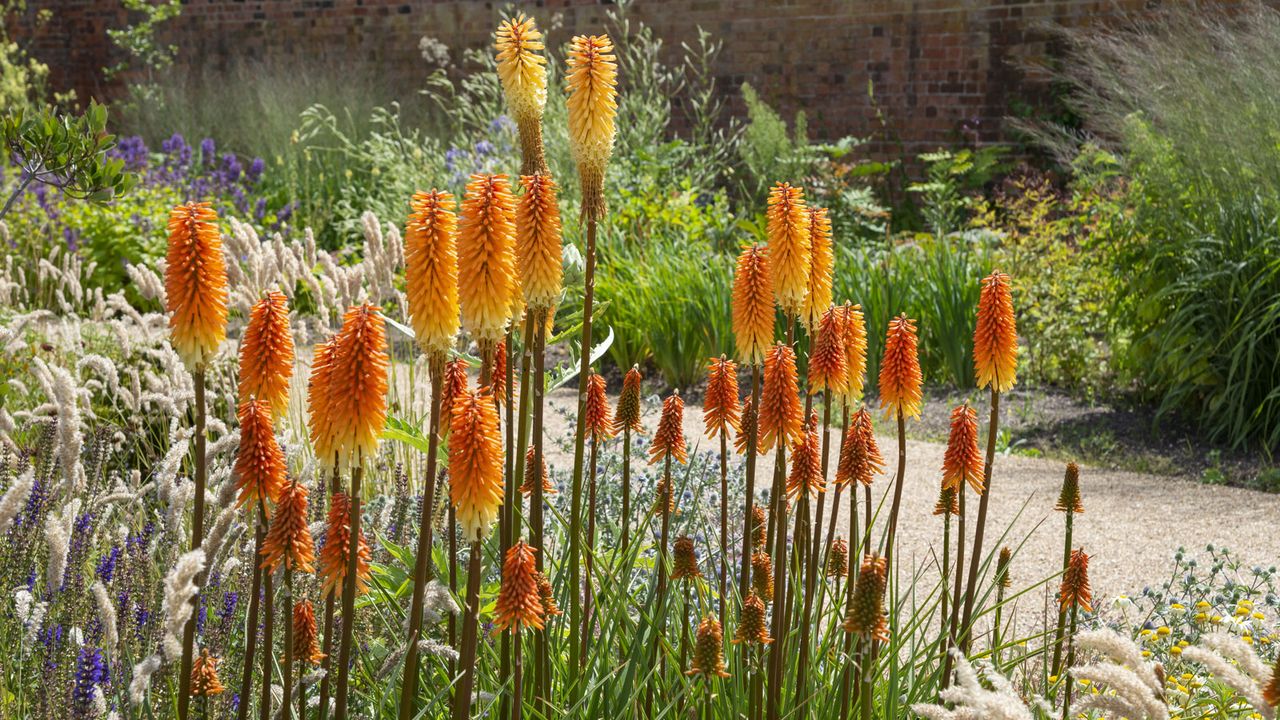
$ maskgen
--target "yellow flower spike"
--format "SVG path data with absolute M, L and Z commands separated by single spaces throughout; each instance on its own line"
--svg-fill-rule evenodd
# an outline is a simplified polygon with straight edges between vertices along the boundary
M 811 207 L 807 209 L 809 223 L 810 249 L 810 265 L 802 321 L 810 335 L 817 329 L 824 313 L 832 303 L 832 290 L 834 267 L 834 256 L 831 224 L 827 208 Z
M 367 305 L 350 307 L 344 316 L 343 326 L 336 338 L 337 347 L 330 379 L 331 394 L 329 405 L 334 433 L 334 447 L 342 464 L 359 460 L 370 462 L 375 458 L 379 439 L 386 422 L 389 360 L 384 320 L 377 306 Z
M 961 482 L 967 482 L 972 489 L 981 496 L 984 490 L 984 462 L 979 446 L 977 413 L 965 402 L 953 410 L 951 417 L 951 426 L 943 464 L 943 486 L 950 490 L 959 491 Z
M 278 419 L 284 416 L 288 405 L 289 384 L 293 373 L 294 345 L 289 324 L 288 298 L 282 293 L 274 290 L 268 292 L 254 304 L 240 345 L 240 381 L 238 391 L 240 403 L 256 396 L 269 403 L 273 418 Z
M 733 286 L 732 323 L 738 359 L 746 365 L 760 365 L 773 342 L 776 311 L 773 290 L 773 283 L 767 251 L 763 246 L 754 245 L 743 250 L 738 259 Z
M 497 411 L 491 395 L 482 391 L 466 391 L 456 399 L 452 411 L 449 456 L 449 487 L 451 499 L 455 506 L 457 520 L 466 541 L 478 541 L 487 536 L 503 501 L 504 452 L 498 425 Z
M 1016 324 L 1012 299 L 1009 276 L 997 270 L 982 281 L 974 343 L 974 358 L 977 383 L 979 388 L 991 385 L 995 391 L 1005 392 L 1016 383 L 1016 370 L 1018 349 Z
M 522 176 L 521 181 L 524 191 L 518 202 L 516 213 L 516 254 L 519 277 L 525 303 L 534 312 L 550 310 L 559 300 L 563 281 L 561 220 L 557 200 L 557 185 L 548 174 Z
M 542 36 L 532 19 L 519 12 L 514 18 L 506 18 L 499 26 L 495 35 L 495 44 L 498 75 L 502 85 L 508 109 L 518 128 L 523 158 L 521 174 L 530 175 L 547 172 L 542 139 L 542 117 L 547 97 L 546 59 L 538 52 L 543 50 Z
M 603 220 L 606 210 L 603 190 L 604 171 L 612 152 L 615 134 L 617 68 L 611 40 L 607 35 L 592 36 L 580 35 L 572 39 L 567 58 L 567 90 L 568 126 L 571 151 L 580 175 L 583 219 Z
M 848 375 L 847 356 L 844 346 L 845 331 L 844 324 L 845 318 L 841 308 L 831 306 L 823 313 L 816 330 L 816 337 L 810 357 L 808 375 L 808 391 L 810 395 L 827 392 L 832 398 L 842 396 L 847 390 Z
M 906 418 L 919 418 L 922 401 L 922 379 L 917 352 L 917 340 L 915 323 L 904 314 L 890 321 L 879 376 L 881 408 L 887 408 L 887 416 L 892 417 L 899 412 Z
M 759 435 L 758 444 L 761 452 L 775 447 L 775 443 L 791 444 L 800 439 L 803 431 L 803 413 L 800 401 L 794 349 L 780 341 L 772 347 L 765 360 L 763 376 L 764 380 L 758 416 Z
M 767 227 L 769 261 L 776 299 L 785 316 L 794 320 L 802 317 L 805 306 L 811 262 L 810 222 L 802 190 L 787 183 L 779 183 L 771 189 L 768 200 Z
M 842 324 L 845 333 L 843 345 L 846 355 L 846 389 L 842 399 L 852 407 L 862 399 L 866 380 L 867 354 L 867 336 L 864 316 L 860 305 L 845 303 Z
M 444 357 L 453 346 L 459 327 L 459 299 L 456 202 L 451 193 L 435 190 L 414 193 L 404 239 L 406 291 L 409 313 L 417 344 L 428 357 Z
M 226 334 L 228 287 L 225 262 L 220 234 L 216 225 L 217 215 L 208 202 L 192 202 L 172 208 L 168 222 L 169 237 L 165 273 L 166 299 L 172 345 L 189 371 L 200 370 L 217 351 Z
M 292 615 L 294 657 L 300 662 L 318 665 L 326 657 L 320 648 L 316 622 L 312 603 L 308 600 L 301 600 L 294 604 Z
M 495 345 L 504 335 L 520 291 L 516 277 L 515 242 L 515 202 L 506 175 L 473 174 L 466 188 L 458 234 L 458 263 L 462 325 L 482 345 Z

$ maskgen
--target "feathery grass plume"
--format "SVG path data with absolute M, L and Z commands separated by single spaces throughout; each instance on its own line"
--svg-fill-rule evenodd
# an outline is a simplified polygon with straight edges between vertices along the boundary
M 535 572 L 535 576 L 539 597 L 542 603 L 544 616 L 549 618 L 563 614 L 555 601 L 553 588 L 547 576 L 541 572 Z
M 795 352 L 791 347 L 779 341 L 768 352 L 764 365 L 764 380 L 758 417 L 759 429 L 758 447 L 762 453 L 774 447 L 776 443 L 792 444 L 800 439 L 803 433 L 803 412 L 800 404 Z
M 454 403 L 451 421 L 450 460 L 448 468 L 450 497 L 455 506 L 457 521 L 467 542 L 479 541 L 486 537 L 503 501 L 504 452 L 498 425 L 497 412 L 488 391 L 465 391 Z
M 1280 660 L 1278 660 L 1273 667 L 1271 675 L 1263 691 L 1264 702 L 1273 707 L 1280 706 Z
M 331 407 L 332 390 L 331 381 L 337 353 L 337 339 L 335 335 L 315 346 L 308 385 L 308 432 L 314 455 L 324 468 L 329 466 L 336 454 Z
M 98 611 L 98 619 L 101 625 L 103 633 L 103 645 L 113 659 L 116 658 L 118 641 L 117 614 L 115 607 L 105 585 L 100 579 L 92 585 L 91 589 Z
M 313 606 L 310 600 L 302 600 L 295 602 L 292 612 L 293 638 L 293 655 L 300 662 L 318 665 L 326 656 L 321 652 L 318 637 L 317 625 Z
M 736 347 L 739 360 L 747 365 L 761 365 L 773 342 L 776 316 L 773 279 L 768 251 L 763 245 L 753 245 L 744 249 L 738 257 L 733 285 L 732 324 Z
M 189 370 L 193 371 L 202 366 L 214 355 L 225 337 L 228 293 L 226 268 L 221 239 L 217 226 L 217 215 L 208 202 L 192 202 L 172 208 L 168 222 L 169 234 L 165 273 L 166 300 L 173 347 Z
M 1163 677 L 1159 665 L 1146 662 L 1135 642 L 1105 627 L 1098 630 L 1082 632 L 1075 636 L 1074 642 L 1076 649 L 1098 654 L 1104 661 L 1070 667 L 1069 673 L 1075 682 L 1086 681 L 1095 689 L 1070 706 L 1072 716 L 1100 711 L 1110 717 L 1146 718 L 1150 720 L 1168 720 L 1169 714 L 1163 695 Z M 1184 659 L 1203 662 L 1203 658 L 1198 657 L 1199 648 L 1188 648 L 1183 651 Z M 1251 686 L 1256 694 L 1257 686 L 1246 678 L 1242 678 L 1246 687 Z M 1232 671 L 1239 672 L 1227 665 Z
M 867 351 L 867 336 L 864 316 L 860 305 L 845 303 L 842 313 L 842 327 L 844 331 L 843 345 L 846 355 L 846 386 L 842 399 L 851 406 L 862 400 L 866 379 Z
M 733 640 L 732 644 L 752 643 L 767 645 L 774 641 L 770 636 L 766 621 L 766 605 L 753 590 L 744 601 Z
M 274 572 L 282 565 L 287 569 L 303 572 L 312 572 L 315 559 L 314 545 L 308 526 L 308 491 L 302 483 L 292 482 L 285 487 L 271 516 L 270 525 L 261 550 L 261 567 L 269 572 Z
M 571 150 L 580 177 L 582 200 L 582 218 L 594 220 L 603 219 L 606 211 L 603 190 L 604 171 L 612 152 L 615 136 L 617 67 L 610 38 L 606 35 L 592 36 L 581 35 L 573 37 L 568 51 L 566 84 L 568 116 L 568 127 Z
M 822 313 L 818 324 L 812 352 L 809 359 L 808 380 L 808 391 L 810 395 L 825 391 L 833 398 L 844 396 L 847 390 L 848 375 L 847 354 L 844 347 L 845 323 L 844 313 L 838 307 L 832 306 Z
M 207 697 L 221 694 L 225 689 L 221 683 L 216 670 L 219 660 L 211 655 L 208 648 L 202 648 L 200 654 L 193 663 L 191 682 L 191 695 L 197 697 Z
M 131 706 L 137 707 L 143 704 L 146 699 L 146 694 L 150 685 L 151 677 L 161 668 L 163 661 L 163 656 L 159 654 L 153 654 L 134 665 L 132 678 L 129 685 L 129 701 Z
M 890 639 L 884 608 L 884 597 L 888 584 L 886 558 L 877 555 L 869 554 L 864 556 L 854 588 L 852 600 L 843 625 L 844 630 L 864 638 L 870 638 L 887 643 Z
M 509 630 L 516 634 L 523 628 L 543 629 L 545 609 L 539 591 L 535 557 L 536 549 L 520 540 L 507 551 L 502 570 L 501 586 L 496 603 L 494 625 L 496 631 Z
M 615 409 L 613 431 L 616 435 L 625 429 L 635 433 L 642 433 L 640 395 L 642 377 L 637 365 L 633 365 L 624 378 L 623 387 Z
M 1017 690 L 1007 678 L 999 673 L 990 663 L 980 661 L 981 677 L 965 655 L 957 648 L 952 648 L 951 652 L 956 666 L 956 682 L 939 692 L 939 701 L 953 705 L 955 709 L 949 709 L 946 705 L 915 704 L 910 707 L 912 712 L 927 720 L 1032 720 L 1036 717 L 1023 701 Z
M 837 482 L 846 487 L 855 482 L 870 486 L 875 475 L 883 472 L 886 465 L 876 442 L 871 414 L 864 408 L 859 409 L 851 418 L 850 424 L 841 448 L 836 478 Z
M 458 276 L 466 281 L 460 283 L 462 326 L 483 346 L 496 344 L 503 336 L 512 313 L 513 302 L 520 292 L 516 276 L 515 257 L 515 201 L 506 175 L 474 174 L 467 184 L 458 231 Z
M 542 461 L 537 468 L 534 467 L 535 453 L 535 446 L 531 444 L 525 454 L 525 469 L 523 482 L 519 490 L 524 496 L 532 495 L 534 488 L 533 482 L 540 482 L 544 495 L 557 493 L 555 486 L 550 482 L 545 457 L 541 459 Z
M 0 536 L 5 535 L 20 511 L 25 507 L 34 487 L 34 468 L 29 466 L 25 471 L 21 473 L 0 498 Z
M 658 427 L 649 451 L 649 465 L 654 464 L 669 457 L 682 464 L 688 462 L 685 436 L 683 432 L 683 420 L 684 402 L 677 390 L 663 402 L 663 408 Z
M 961 482 L 967 482 L 972 489 L 980 495 L 984 490 L 983 484 L 984 462 L 979 446 L 977 415 L 974 409 L 966 403 L 954 408 L 951 414 L 951 421 L 948 441 L 944 456 L 943 469 L 943 486 L 954 492 L 959 492 Z
M 272 422 L 271 408 L 267 402 L 251 398 L 240 404 L 238 411 L 240 426 L 240 442 L 234 468 L 238 493 L 237 507 L 253 507 L 259 503 L 276 502 L 284 488 L 286 477 L 285 457 L 275 437 Z
M 671 576 L 673 580 L 701 578 L 703 576 L 699 568 L 693 539 L 686 534 L 675 539 L 673 554 L 673 568 Z
M 761 505 L 757 504 L 753 504 L 751 525 L 752 533 L 752 547 L 758 550 L 763 549 L 766 542 L 767 526 L 767 517 L 765 511 Z
M 919 418 L 922 400 L 922 377 L 917 352 L 917 339 L 915 323 L 904 314 L 891 320 L 888 327 L 879 378 L 881 408 L 887 408 L 887 416 L 892 417 L 899 412 L 906 418 Z
M 980 388 L 991 385 L 995 392 L 1005 392 L 1016 383 L 1016 370 L 1018 349 L 1016 324 L 1009 276 L 998 271 L 994 271 L 982 281 L 974 342 L 974 358 L 977 383 Z
M 752 398 L 749 394 L 743 402 L 739 425 L 739 431 L 734 439 L 735 454 L 744 455 L 748 452 L 748 445 L 749 439 L 758 426 L 758 414 Z M 760 453 L 764 452 L 757 448 Z
M 816 411 L 814 411 L 805 425 L 801 438 L 794 444 L 786 487 L 788 497 L 797 498 L 803 495 L 811 495 L 823 491 L 825 486 L 821 465 L 821 449 L 817 427 L 818 423 Z
M 520 178 L 524 191 L 518 202 L 516 213 L 516 255 L 520 281 L 526 305 L 534 312 L 549 310 L 558 302 L 562 288 L 563 276 L 561 219 L 557 199 L 557 185 L 548 174 L 527 175 Z
M 452 410 L 457 399 L 468 391 L 469 383 L 467 372 L 468 364 L 465 359 L 458 357 L 445 363 L 443 380 L 441 384 L 441 413 L 443 419 L 440 429 L 442 436 L 447 436 L 450 423 L 448 419 L 452 417 Z
M 586 418 L 586 427 L 592 438 L 598 441 L 606 440 L 614 436 L 614 422 L 612 418 L 606 392 L 606 384 L 603 376 L 593 370 L 589 375 L 585 410 Z
M 416 192 L 410 201 L 411 211 L 406 226 L 404 241 L 406 294 L 410 318 L 417 344 L 428 357 L 444 357 L 453 346 L 459 328 L 460 308 L 459 301 L 456 200 L 451 193 L 434 190 Z
M 751 561 L 752 572 L 751 581 L 753 593 L 766 603 L 772 603 L 774 594 L 774 587 L 772 559 L 768 553 L 762 550 L 758 550 L 752 554 Z
M 350 527 L 350 503 L 345 492 L 338 492 L 331 495 L 323 546 L 320 552 L 317 573 L 320 577 L 323 593 L 328 594 L 334 593 L 341 594 L 344 580 L 346 576 L 351 538 Z M 371 551 L 362 530 L 358 542 L 357 573 L 356 582 L 357 594 L 365 594 L 370 576 Z
M 269 403 L 273 419 L 283 417 L 288 407 L 289 385 L 294 365 L 294 344 L 290 328 L 288 300 L 283 293 L 274 290 L 266 292 L 252 307 L 249 321 L 242 338 L 239 357 L 240 372 L 239 399 L 241 404 L 252 397 L 257 397 Z
M 700 621 L 697 631 L 692 666 L 685 674 L 689 676 L 699 675 L 708 680 L 714 677 L 726 678 L 731 675 L 726 671 L 722 652 L 723 638 L 721 625 L 713 614 L 708 614 Z
M 1091 602 L 1092 597 L 1088 574 L 1088 566 L 1089 556 L 1084 553 L 1082 549 L 1076 549 L 1071 552 L 1069 562 L 1064 572 L 1059 594 L 1060 607 L 1064 609 L 1071 607 L 1078 607 L 1087 612 L 1092 612 Z
M 807 290 L 805 297 L 802 321 L 811 335 L 818 328 L 822 317 L 832 304 L 832 290 L 834 266 L 834 253 L 831 222 L 828 216 L 828 208 L 816 207 L 808 207 L 807 212 L 809 223 L 810 251 L 810 261 Z
M 1183 649 L 1182 658 L 1202 665 L 1220 682 L 1230 688 L 1250 705 L 1264 720 L 1273 720 L 1276 714 L 1275 707 L 1280 699 L 1276 694 L 1279 671 L 1269 670 L 1251 646 L 1239 638 L 1224 632 L 1214 632 L 1201 638 L 1199 645 Z
M 933 515 L 959 515 L 958 493 L 955 489 L 947 486 L 944 481 L 933 510 Z
M 165 577 L 162 607 L 164 619 L 164 632 L 162 648 L 166 659 L 172 661 L 180 657 L 183 651 L 182 640 L 184 628 L 194 609 L 194 600 L 198 590 L 196 580 L 205 567 L 206 559 L 205 551 L 199 547 L 180 555 Z
M 741 410 L 736 363 L 723 356 L 710 359 L 708 365 L 708 380 L 703 402 L 704 408 L 704 420 L 707 436 L 713 439 L 731 429 L 738 432 L 741 415 Z
M 330 380 L 331 397 L 328 403 L 333 423 L 335 450 L 345 463 L 358 458 L 368 462 L 375 458 L 379 439 L 386 422 L 389 361 L 384 319 L 376 306 L 366 304 L 348 309 L 344 317 L 343 327 L 336 337 L 337 350 Z
M 516 123 L 520 139 L 523 159 L 521 174 L 531 175 L 547 171 L 542 138 L 542 117 L 547 97 L 546 59 L 538 52 L 543 50 L 542 36 L 532 19 L 519 12 L 514 18 L 507 18 L 501 22 L 495 34 L 497 70 L 509 112 Z
M 827 558 L 827 563 L 825 571 L 826 576 L 833 578 L 837 577 L 842 578 L 848 576 L 849 567 L 848 558 L 848 547 L 847 543 L 843 537 L 838 537 L 833 541 L 830 552 Z
M 1079 482 L 1079 466 L 1074 462 L 1069 462 L 1066 467 L 1064 478 L 1059 497 L 1055 506 L 1055 510 L 1066 513 L 1080 514 L 1084 512 Z
M 769 264 L 777 304 L 788 318 L 799 319 L 804 312 L 811 262 L 810 222 L 802 189 L 780 181 L 770 190 L 766 218 Z

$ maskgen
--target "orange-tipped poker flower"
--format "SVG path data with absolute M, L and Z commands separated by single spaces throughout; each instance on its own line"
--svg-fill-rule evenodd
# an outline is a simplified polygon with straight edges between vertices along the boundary
M 314 455 L 324 468 L 334 462 L 336 454 L 331 406 L 331 379 L 337 353 L 336 335 L 315 346 L 308 387 L 308 428 Z
M 1072 550 L 1063 577 L 1060 589 L 1060 607 L 1063 611 L 1072 606 L 1078 607 L 1087 612 L 1092 612 L 1091 603 L 1092 597 L 1088 573 L 1089 556 L 1084 553 L 1082 549 Z
M 552 617 L 564 614 L 559 608 L 555 600 L 552 586 L 546 575 L 541 572 L 536 572 L 535 575 L 539 596 L 542 603 L 545 617 Z
M 194 660 L 191 671 L 190 694 L 195 697 L 211 697 L 222 693 L 226 690 L 221 683 L 216 669 L 219 659 L 212 656 L 207 648 L 202 648 L 200 655 Z
M 767 604 L 773 602 L 774 587 L 772 561 L 769 553 L 758 550 L 751 555 L 751 564 L 752 568 L 751 577 L 752 591 Z
M 749 396 L 744 400 L 739 427 L 739 431 L 734 440 L 734 447 L 737 454 L 745 455 L 748 451 L 748 447 L 750 435 L 758 428 L 758 414 L 751 397 Z M 761 452 L 757 446 L 757 452 Z
M 870 485 L 875 475 L 884 471 L 885 463 L 875 438 L 871 415 L 865 408 L 861 408 L 851 418 L 850 425 L 841 447 L 836 479 L 837 483 L 846 488 L 853 482 Z
M 242 338 L 239 358 L 240 368 L 239 401 L 243 402 L 252 397 L 258 397 L 269 403 L 273 418 L 281 418 L 287 410 L 289 385 L 293 373 L 294 345 L 289 324 L 288 298 L 279 291 L 269 291 L 252 307 L 249 321 Z
M 599 442 L 613 437 L 613 422 L 606 392 L 606 384 L 603 376 L 593 371 L 589 375 L 585 407 L 586 423 L 587 430 L 593 439 Z
M 530 444 L 525 455 L 525 470 L 523 483 L 519 489 L 523 495 L 528 496 L 532 494 L 535 487 L 534 482 L 540 482 L 544 495 L 557 494 L 555 486 L 550 482 L 546 462 L 544 457 L 538 467 L 534 467 L 535 451 L 535 446 Z
M 915 323 L 904 314 L 890 321 L 879 376 L 881 408 L 887 408 L 888 418 L 900 413 L 904 418 L 919 418 L 922 399 L 922 378 L 917 353 L 917 340 Z
M 270 406 L 254 397 L 239 405 L 240 442 L 234 467 L 238 492 L 237 507 L 277 501 L 285 485 L 286 469 L 285 457 L 274 435 Z
M 504 452 L 498 425 L 497 412 L 490 395 L 485 391 L 468 392 L 458 398 L 452 410 L 449 471 L 451 500 L 455 504 L 457 521 L 467 541 L 479 541 L 486 537 L 503 501 Z
M 979 448 L 977 416 L 976 411 L 965 403 L 954 409 L 951 415 L 951 426 L 943 464 L 943 487 L 959 492 L 961 482 L 967 482 L 972 489 L 981 496 L 984 490 L 984 461 Z
M 867 354 L 867 336 L 864 317 L 860 305 L 853 305 L 846 303 L 843 310 L 844 347 L 846 355 L 846 386 L 843 398 L 851 407 L 862 399 L 866 378 Z
M 801 188 L 778 182 L 770 191 L 767 212 L 767 227 L 769 262 L 777 303 L 786 317 L 793 320 L 801 317 L 805 308 L 805 300 L 808 290 L 811 259 L 810 220 Z
M 502 85 L 508 109 L 518 128 L 524 161 L 521 172 L 528 175 L 547 171 L 542 142 L 542 117 L 547 97 L 546 59 L 538 52 L 543 50 L 542 35 L 531 18 L 519 13 L 513 18 L 506 19 L 500 24 L 495 37 L 495 44 L 498 75 Z
M 745 365 L 761 365 L 773 342 L 776 314 L 773 283 L 768 252 L 764 246 L 754 245 L 743 250 L 738 259 L 733 286 L 732 323 L 738 357 Z
M 692 579 L 704 577 L 699 568 L 693 539 L 686 535 L 677 538 L 674 544 L 672 580 Z
M 444 375 L 441 390 L 441 435 L 448 435 L 450 420 L 455 401 L 468 391 L 467 361 L 461 357 L 445 362 Z
M 593 36 L 579 35 L 572 39 L 567 58 L 567 90 L 568 126 L 571 151 L 579 172 L 582 194 L 582 218 L 598 220 L 603 219 L 606 210 L 603 193 L 604 170 L 612 153 L 615 134 L 617 68 L 611 40 L 607 35 Z
M 803 495 L 815 494 L 824 490 L 825 484 L 822 474 L 821 463 L 821 450 L 817 427 L 817 415 L 814 411 L 806 424 L 800 440 L 793 446 L 790 471 L 786 487 L 788 497 L 797 498 Z
M 325 654 L 321 651 L 318 639 L 317 626 L 313 606 L 310 600 L 302 600 L 295 602 L 292 612 L 293 634 L 293 651 L 295 659 L 300 662 L 317 665 L 325 658 Z
M 507 394 L 506 379 L 508 358 L 507 345 L 505 339 L 496 343 L 493 359 L 493 366 L 491 382 L 491 391 L 499 407 L 505 407 Z
M 494 624 L 496 632 L 509 629 L 515 634 L 525 628 L 542 629 L 544 622 L 544 608 L 539 592 L 534 548 L 520 540 L 507 551 L 503 565 L 501 584 L 496 606 Z
M 847 354 L 844 347 L 845 321 L 843 309 L 832 306 L 824 312 L 818 324 L 813 350 L 809 360 L 808 381 L 808 392 L 812 395 L 821 392 L 825 392 L 834 397 L 843 396 L 846 392 L 848 377 Z
M 1079 481 L 1079 468 L 1077 464 L 1070 461 L 1067 465 L 1062 486 L 1059 497 L 1054 509 L 1061 512 L 1080 514 L 1084 512 Z
M 708 363 L 708 382 L 704 397 L 704 420 L 707 436 L 713 439 L 730 430 L 738 431 L 741 415 L 736 363 L 722 355 L 719 359 L 713 358 Z
M 1272 675 L 1263 690 L 1263 698 L 1266 703 L 1273 708 L 1280 706 L 1280 660 L 1279 658 L 1273 666 Z
M 344 317 L 344 324 L 336 339 L 337 348 L 330 377 L 330 398 L 328 403 L 334 434 L 334 448 L 343 464 L 360 459 L 371 461 L 376 455 L 378 440 L 386 422 L 389 361 L 384 319 L 376 306 L 366 304 L 349 308 Z
M 559 301 L 563 281 L 561 220 L 557 200 L 557 185 L 548 174 L 524 175 L 520 178 L 524 191 L 518 202 L 516 214 L 516 252 L 518 272 L 525 302 L 532 311 L 547 311 Z
M 624 429 L 634 433 L 644 433 L 641 424 L 640 386 L 642 377 L 637 365 L 633 365 L 624 378 L 623 387 L 615 410 L 613 431 L 615 435 L 621 433 Z
M 822 317 L 832 302 L 832 290 L 834 266 L 834 255 L 831 224 L 826 208 L 810 207 L 807 211 L 809 222 L 810 252 L 810 263 L 807 290 L 804 302 L 804 311 L 801 319 L 806 328 L 811 334 L 817 329 Z
M 748 595 L 743 605 L 732 644 L 753 643 L 764 645 L 770 644 L 773 640 L 770 636 L 766 622 L 766 610 L 764 601 L 752 590 Z
M 848 611 L 843 627 L 846 632 L 854 633 L 864 638 L 869 638 L 887 643 L 890 639 L 884 608 L 884 597 L 887 586 L 887 564 L 885 558 L 875 555 L 868 555 L 863 558 L 859 575 L 855 583 L 853 599 Z
M 350 524 L 350 503 L 346 493 L 338 492 L 331 496 L 323 544 L 321 548 L 317 572 L 320 578 L 323 594 L 341 593 L 347 569 L 351 539 Z M 357 594 L 365 594 L 370 576 L 371 551 L 362 531 L 358 540 L 357 553 L 356 586 Z
M 763 508 L 757 504 L 753 504 L 752 509 L 752 522 L 751 526 L 752 534 L 752 547 L 756 550 L 763 550 L 766 542 L 767 534 L 767 517 Z
M 825 573 L 827 577 L 832 578 L 838 577 L 840 578 L 847 577 L 849 568 L 848 555 L 848 546 L 844 538 L 836 538 L 831 547 L 830 554 L 828 555 Z
M 165 273 L 165 286 L 172 345 L 189 370 L 199 369 L 215 354 L 226 334 L 228 287 L 225 262 L 220 235 L 216 225 L 217 215 L 208 202 L 193 202 L 173 207 L 168 222 L 169 237 Z
M 991 385 L 996 392 L 1005 392 L 1016 383 L 1017 348 L 1017 332 L 1009 276 L 997 270 L 982 281 L 974 340 L 974 358 L 977 383 L 979 388 Z
M 261 568 L 273 572 L 282 565 L 288 569 L 301 572 L 312 572 L 315 559 L 313 540 L 308 527 L 308 492 L 301 483 L 292 482 L 285 487 L 272 514 L 268 531 L 261 552 Z
M 765 359 L 764 372 L 764 381 L 758 418 L 759 432 L 758 446 L 761 452 L 771 449 L 778 443 L 792 444 L 802 436 L 803 413 L 800 401 L 794 349 L 780 341 L 769 352 Z
M 452 194 L 437 190 L 414 193 L 411 202 L 411 213 L 407 221 L 404 244 L 406 292 L 409 313 L 417 344 L 429 358 L 444 358 L 453 345 L 459 328 L 459 299 L 456 202 Z
M 682 464 L 687 462 L 687 448 L 682 426 L 684 403 L 677 390 L 664 401 L 658 428 L 649 452 L 649 464 L 654 464 L 669 457 Z
M 722 629 L 718 620 L 713 614 L 707 614 L 701 621 L 697 629 L 692 666 L 685 674 L 689 676 L 699 675 L 708 680 L 715 677 L 725 678 L 731 675 L 726 671 L 722 652 L 723 638 Z
M 956 489 L 946 485 L 945 480 L 941 487 L 938 499 L 933 510 L 933 515 L 950 515 L 954 516 L 959 514 L 958 494 Z
M 502 338 L 520 295 L 516 274 L 515 243 L 515 201 L 506 175 L 476 174 L 467 183 L 458 235 L 458 263 L 462 320 L 463 327 L 482 345 L 495 343 Z

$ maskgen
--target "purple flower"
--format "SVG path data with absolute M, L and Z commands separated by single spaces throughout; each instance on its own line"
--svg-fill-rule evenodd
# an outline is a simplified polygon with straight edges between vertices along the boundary
M 205 138 L 200 142 L 201 156 L 201 163 L 207 166 L 213 164 L 216 148 L 215 141 L 211 138 Z
M 141 171 L 147 166 L 149 151 L 142 137 L 136 135 L 121 138 L 116 145 L 107 155 L 123 160 L 126 169 L 133 171 Z
M 250 183 L 256 183 L 260 180 L 265 168 L 265 163 L 261 157 L 255 157 L 252 161 L 246 173 L 247 178 Z
M 475 144 L 474 149 L 475 155 L 484 156 L 492 154 L 494 151 L 494 147 L 492 143 L 486 140 L 480 140 Z
M 105 554 L 99 562 L 95 571 L 96 576 L 105 584 L 109 584 L 112 580 L 121 555 L 121 548 L 117 545 L 113 545 L 109 552 Z
M 91 716 L 94 691 L 95 686 L 104 685 L 109 681 L 109 671 L 101 650 L 87 646 L 81 648 L 76 664 L 72 702 L 72 715 L 76 718 L 86 718 Z
M 266 211 L 267 202 L 265 198 L 259 198 L 255 205 L 254 215 L 255 221 L 260 223 L 264 218 Z

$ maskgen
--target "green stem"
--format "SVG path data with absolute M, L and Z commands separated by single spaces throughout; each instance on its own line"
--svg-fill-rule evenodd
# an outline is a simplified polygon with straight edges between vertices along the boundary
M 993 464 L 998 432 L 999 405 L 1000 395 L 993 385 L 991 392 L 991 406 L 984 471 L 983 491 L 980 500 L 973 547 L 966 586 L 963 620 L 960 625 L 960 645 L 963 651 L 967 653 L 971 645 L 971 634 L 974 606 L 977 590 L 978 575 L 981 562 L 984 537 L 991 487 Z
M 591 350 L 597 222 L 594 218 L 588 218 L 586 228 L 586 244 L 582 333 L 580 344 L 580 359 L 577 404 L 577 417 L 571 494 L 571 508 L 568 559 L 570 613 L 569 617 L 570 635 L 570 667 L 580 667 L 579 646 L 583 611 L 580 585 L 582 488 L 586 426 L 585 407 Z M 583 688 L 576 683 L 571 689 L 571 697 L 577 698 Z
M 195 415 L 194 502 L 190 548 L 195 549 L 201 547 L 203 536 L 203 524 L 205 489 L 207 477 L 206 446 L 206 422 L 205 369 L 201 366 L 193 372 Z M 182 659 L 180 666 L 178 720 L 188 720 L 190 710 L 191 671 L 192 667 L 195 633 L 194 610 L 184 626 Z M 196 583 L 197 587 L 203 585 L 204 573 L 200 573 Z M 192 608 L 198 606 L 198 598 L 192 598 Z M 5 213 L 15 198 L 11 197 L 5 208 Z
M 1054 655 L 1050 675 L 1059 675 L 1061 671 L 1061 658 L 1067 614 L 1065 608 L 1060 608 L 1058 615 L 1054 644 Z M 1072 544 L 1073 524 L 1073 513 L 1069 507 L 1066 512 L 1065 529 L 1065 536 L 1062 569 L 1065 574 L 1069 564 Z
M 364 458 L 358 453 L 352 476 L 349 503 L 349 545 L 342 601 L 342 631 L 338 662 L 335 695 L 336 704 L 335 713 L 336 720 L 346 720 L 349 700 L 349 679 L 354 636 L 355 614 L 354 610 L 361 529 L 361 487 Z
M 758 420 L 748 428 L 746 454 L 745 487 L 741 563 L 741 571 L 739 583 L 739 593 L 742 598 L 746 598 L 749 593 L 750 587 L 752 544 L 752 516 L 754 504 L 758 426 Z M 751 368 L 751 406 L 758 417 L 759 400 L 761 391 L 760 374 L 761 370 L 759 365 L 753 364 Z

